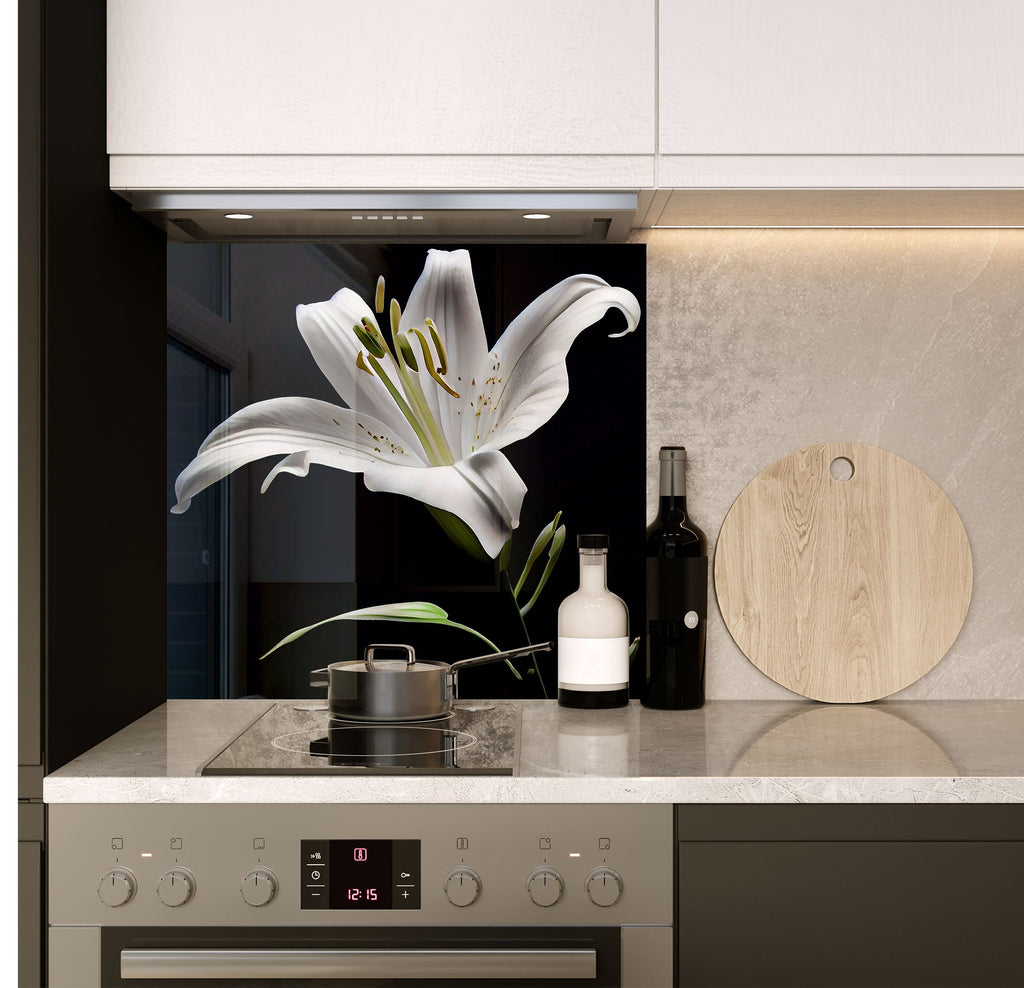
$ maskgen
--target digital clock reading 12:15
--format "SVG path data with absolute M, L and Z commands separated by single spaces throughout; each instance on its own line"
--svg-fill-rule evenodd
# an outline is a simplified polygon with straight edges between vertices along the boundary
M 421 841 L 414 839 L 303 839 L 300 843 L 302 884 L 301 893 L 301 909 L 358 910 L 415 910 L 421 907 L 420 882 L 421 860 Z

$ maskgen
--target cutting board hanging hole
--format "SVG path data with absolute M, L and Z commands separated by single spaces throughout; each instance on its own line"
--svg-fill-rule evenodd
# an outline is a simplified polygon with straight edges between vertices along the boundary
M 836 481 L 845 482 L 852 478 L 854 471 L 854 465 L 852 461 L 846 457 L 839 456 L 833 459 L 830 465 L 830 474 Z

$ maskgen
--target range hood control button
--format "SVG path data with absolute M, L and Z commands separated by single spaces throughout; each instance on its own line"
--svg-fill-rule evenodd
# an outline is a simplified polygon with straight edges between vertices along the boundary
M 194 896 L 196 884 L 194 875 L 185 868 L 177 868 L 166 871 L 161 878 L 157 890 L 157 895 L 161 902 L 170 907 L 177 907 L 185 904 Z
M 623 881 L 616 871 L 606 867 L 601 867 L 592 871 L 585 880 L 585 888 L 592 902 L 599 906 L 606 907 L 615 904 L 621 896 L 623 891 Z
M 532 901 L 539 906 L 548 907 L 554 905 L 560 898 L 564 890 L 564 882 L 560 874 L 554 869 L 547 867 L 540 867 L 533 870 L 527 878 L 526 887 Z
M 115 868 L 107 871 L 102 877 L 97 890 L 101 902 L 110 907 L 118 907 L 127 903 L 134 897 L 137 889 L 137 883 L 133 873 L 124 868 Z
M 461 867 L 448 872 L 444 884 L 444 892 L 449 902 L 453 905 L 463 907 L 471 905 L 479 896 L 481 889 L 481 881 L 479 875 L 472 869 Z
M 278 890 L 278 883 L 276 875 L 269 869 L 258 866 L 246 874 L 243 878 L 240 891 L 243 899 L 249 906 L 258 907 L 266 905 L 275 897 Z

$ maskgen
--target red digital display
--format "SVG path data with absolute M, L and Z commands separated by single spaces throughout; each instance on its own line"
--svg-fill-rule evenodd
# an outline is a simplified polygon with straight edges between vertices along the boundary
M 301 841 L 303 878 L 302 893 L 302 908 L 338 909 L 420 909 L 420 840 L 369 840 L 331 839 Z

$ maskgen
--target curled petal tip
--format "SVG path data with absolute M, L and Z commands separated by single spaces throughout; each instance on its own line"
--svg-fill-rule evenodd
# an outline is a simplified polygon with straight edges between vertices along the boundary
M 171 507 L 170 512 L 174 514 L 183 514 L 189 507 L 192 500 L 189 498 L 175 504 L 175 505 Z
M 510 527 L 513 531 L 518 528 L 520 524 L 519 518 L 515 518 L 510 521 Z

